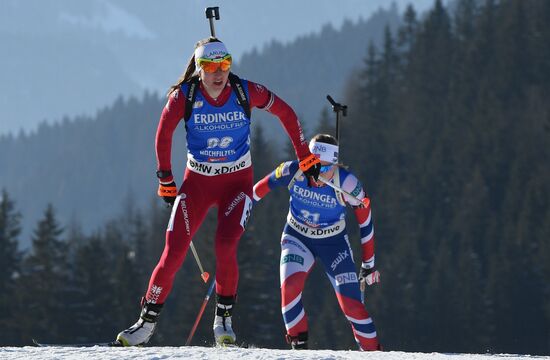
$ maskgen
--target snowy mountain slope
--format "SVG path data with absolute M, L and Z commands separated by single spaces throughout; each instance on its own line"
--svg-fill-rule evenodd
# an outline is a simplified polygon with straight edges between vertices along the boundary
M 96 360 L 135 359 L 219 359 L 229 360 L 236 359 L 242 360 L 253 359 L 273 360 L 296 359 L 300 360 L 313 359 L 336 359 L 403 360 L 408 359 L 425 360 L 493 360 L 530 359 L 550 359 L 548 356 L 541 356 L 502 354 L 493 355 L 489 354 L 453 354 L 431 353 L 410 353 L 393 351 L 387 352 L 372 352 L 319 350 L 297 351 L 273 349 L 228 349 L 201 347 L 156 347 L 134 348 L 103 348 L 97 347 L 85 348 L 50 347 L 46 348 L 28 347 L 17 348 L 13 347 L 0 348 L 0 359 L 41 359 L 45 360 L 56 359 L 83 359 L 87 358 Z

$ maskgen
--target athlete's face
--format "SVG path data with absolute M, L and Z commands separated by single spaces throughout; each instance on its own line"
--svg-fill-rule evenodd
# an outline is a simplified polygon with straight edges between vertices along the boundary
M 225 87 L 227 83 L 230 70 L 223 71 L 219 67 L 215 72 L 211 73 L 206 72 L 202 68 L 200 71 L 200 76 L 202 80 L 204 88 L 205 88 L 209 96 L 213 98 L 217 98 Z
M 329 162 L 323 161 L 321 161 L 321 166 L 324 167 L 329 167 L 329 169 L 320 173 L 320 177 L 328 181 L 329 180 L 333 177 L 336 167 L 337 166 Z M 317 181 L 316 184 L 318 186 L 324 186 L 325 184 L 320 181 Z

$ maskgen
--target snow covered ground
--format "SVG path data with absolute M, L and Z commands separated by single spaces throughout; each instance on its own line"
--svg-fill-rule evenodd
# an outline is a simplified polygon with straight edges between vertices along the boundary
M 33 347 L 1 347 L 0 352 L 0 359 L 40 359 L 44 360 L 73 359 L 101 360 L 122 359 L 148 359 L 152 360 L 179 359 L 202 359 L 245 360 L 249 359 L 280 360 L 290 359 L 299 360 L 349 359 L 388 360 L 407 360 L 412 359 L 421 360 L 503 360 L 520 359 L 524 360 L 537 359 L 546 359 L 550 360 L 550 356 L 542 356 L 499 354 L 495 355 L 483 354 L 453 354 L 431 353 L 409 353 L 392 351 L 367 353 L 354 351 L 311 350 L 303 351 L 281 350 L 254 348 L 247 349 L 235 348 L 179 347 L 111 348 L 98 347 L 84 348 L 52 347 L 43 348 Z

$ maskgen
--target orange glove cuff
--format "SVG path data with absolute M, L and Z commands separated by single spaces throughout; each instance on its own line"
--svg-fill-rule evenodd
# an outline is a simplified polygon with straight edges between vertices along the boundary
M 177 187 L 172 185 L 173 186 L 160 184 L 159 183 L 158 194 L 161 197 L 176 197 L 177 195 Z
M 317 158 L 314 154 L 310 154 L 309 156 L 299 162 L 299 166 L 301 170 L 305 172 L 307 170 L 312 166 L 320 162 L 319 158 Z

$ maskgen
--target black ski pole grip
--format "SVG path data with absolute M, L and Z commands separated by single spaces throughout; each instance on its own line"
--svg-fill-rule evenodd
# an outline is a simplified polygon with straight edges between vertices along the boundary
M 206 18 L 208 19 L 215 18 L 215 20 L 219 20 L 220 18 L 219 11 L 219 7 L 207 7 L 205 10 Z
M 217 20 L 221 19 L 220 18 L 219 13 L 219 7 L 208 7 L 205 9 L 205 13 L 206 17 L 209 21 L 211 36 L 216 38 L 214 24 L 214 19 Z
M 341 111 L 343 116 L 347 116 L 347 105 L 343 105 L 335 102 L 333 98 L 329 95 L 327 95 L 327 99 L 331 104 L 333 108 L 333 111 L 337 113 L 337 114 Z

